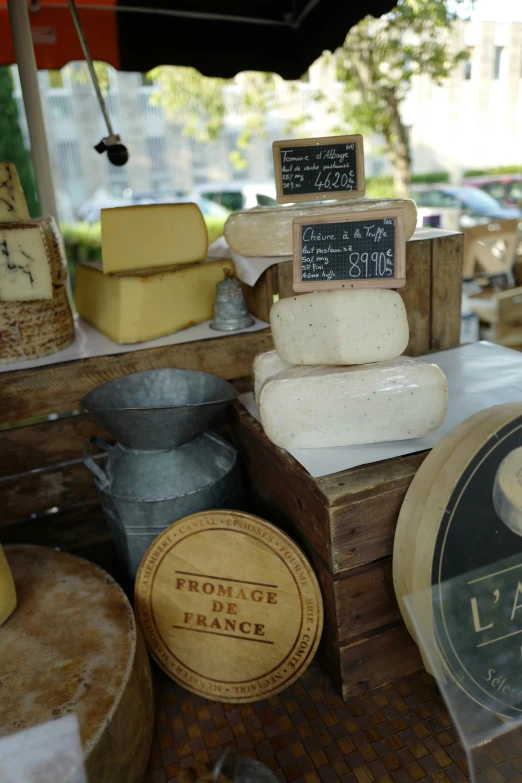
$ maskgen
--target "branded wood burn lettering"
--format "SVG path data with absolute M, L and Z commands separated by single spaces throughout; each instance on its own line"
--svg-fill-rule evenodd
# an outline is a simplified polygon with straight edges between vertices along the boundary
M 260 637 L 265 636 L 265 625 L 248 620 L 232 618 L 225 616 L 218 617 L 215 615 L 239 615 L 239 606 L 235 601 L 242 601 L 271 604 L 277 604 L 277 593 L 258 587 L 225 584 L 177 577 L 175 589 L 183 591 L 234 600 L 228 601 L 222 601 L 215 598 L 210 603 L 209 610 L 213 614 L 183 611 L 183 625 L 195 627 L 201 629 L 213 629 L 218 632 L 222 631 Z

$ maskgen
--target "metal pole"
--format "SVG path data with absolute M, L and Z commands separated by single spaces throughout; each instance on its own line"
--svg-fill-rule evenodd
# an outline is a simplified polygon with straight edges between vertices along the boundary
M 26 0 L 8 0 L 9 15 L 21 85 L 30 139 L 37 188 L 42 214 L 52 216 L 58 221 L 58 214 L 54 188 L 39 87 L 37 71 Z
M 110 137 L 114 136 L 114 133 L 111 122 L 99 84 L 92 60 L 80 21 L 74 0 L 68 0 L 69 7 L 85 58 L 91 77 L 92 82 L 97 95 L 98 101 L 105 120 L 108 131 Z

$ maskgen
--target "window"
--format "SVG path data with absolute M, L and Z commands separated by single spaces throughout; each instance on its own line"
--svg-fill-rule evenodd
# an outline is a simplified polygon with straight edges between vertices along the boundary
M 147 150 L 149 157 L 152 185 L 153 189 L 158 190 L 165 189 L 172 185 L 168 160 L 167 145 L 166 137 L 161 136 L 151 136 L 146 139 Z
M 469 48 L 467 51 L 466 58 L 464 61 L 464 80 L 471 80 L 472 76 L 472 69 L 473 49 Z
M 494 63 L 494 68 L 493 79 L 498 80 L 500 76 L 502 61 L 503 47 L 499 46 L 495 46 Z

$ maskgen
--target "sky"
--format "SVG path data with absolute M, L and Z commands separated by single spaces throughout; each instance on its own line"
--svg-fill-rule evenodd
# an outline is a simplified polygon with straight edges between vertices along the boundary
M 476 0 L 475 8 L 472 13 L 472 19 L 479 21 L 485 21 L 508 22 L 513 21 L 522 22 L 522 0 Z

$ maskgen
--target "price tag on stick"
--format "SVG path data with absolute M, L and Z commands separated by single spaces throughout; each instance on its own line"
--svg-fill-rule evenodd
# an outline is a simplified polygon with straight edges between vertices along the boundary
M 281 203 L 307 201 L 320 201 L 339 198 L 357 198 L 365 195 L 365 186 L 363 136 L 357 135 L 278 141 L 273 142 L 274 170 L 275 174 L 277 201 Z
M 293 288 L 296 292 L 327 290 L 342 288 L 402 288 L 405 283 L 405 255 L 404 208 L 397 207 L 383 210 L 372 210 L 362 213 L 347 212 L 331 213 L 322 217 L 298 217 L 293 220 Z

